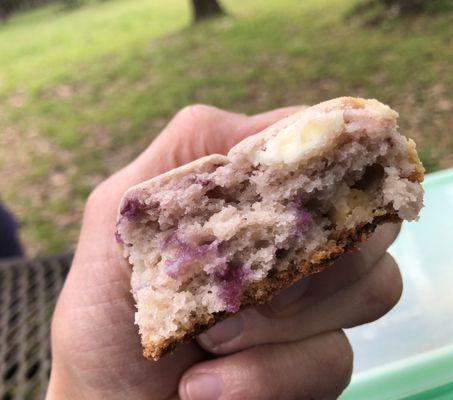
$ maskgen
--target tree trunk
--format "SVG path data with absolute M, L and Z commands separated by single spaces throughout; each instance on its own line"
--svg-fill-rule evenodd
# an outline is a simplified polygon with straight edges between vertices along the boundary
M 218 15 L 224 14 L 224 12 L 217 0 L 191 0 L 193 12 L 193 16 L 195 21 L 196 22 L 203 19 Z
M 0 5 L 0 20 L 1 22 L 5 22 L 8 18 L 11 13 L 13 8 L 11 3 L 7 2 L 1 2 Z

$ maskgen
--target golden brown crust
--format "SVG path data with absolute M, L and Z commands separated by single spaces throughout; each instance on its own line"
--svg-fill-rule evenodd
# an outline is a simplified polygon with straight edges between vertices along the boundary
M 409 179 L 413 182 L 422 182 L 424 178 L 425 169 L 422 164 L 420 160 L 417 152 L 415 143 L 412 139 L 408 139 L 407 143 L 408 159 L 414 166 L 414 172 L 410 175 Z
M 347 251 L 356 247 L 356 245 L 370 237 L 378 225 L 388 222 L 400 222 L 401 220 L 396 213 L 390 212 L 385 215 L 377 217 L 370 223 L 352 229 L 339 232 L 336 237 L 332 237 L 326 245 L 320 250 L 316 251 L 308 261 L 298 262 L 294 259 L 293 266 L 281 271 L 271 273 L 262 281 L 253 283 L 246 287 L 242 296 L 241 309 L 251 305 L 267 302 L 280 291 L 302 278 L 321 271 L 330 266 L 336 258 Z M 161 342 L 159 346 L 151 345 L 143 343 L 145 357 L 157 361 L 164 355 L 173 351 L 176 346 L 180 343 L 189 341 L 215 324 L 232 314 L 224 311 L 213 315 L 202 320 L 200 319 L 196 320 L 192 329 L 186 332 L 183 337 L 177 340 L 170 338 Z

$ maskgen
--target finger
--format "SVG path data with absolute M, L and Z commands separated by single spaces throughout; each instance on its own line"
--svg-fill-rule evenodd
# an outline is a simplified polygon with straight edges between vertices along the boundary
M 297 317 L 290 319 L 295 328 L 302 327 L 304 337 L 334 329 L 347 328 L 371 322 L 383 316 L 394 307 L 401 297 L 403 287 L 401 275 L 397 264 L 391 255 L 386 253 L 376 264 L 372 270 L 356 283 L 337 292 L 332 296 L 306 309 L 301 314 L 297 313 L 297 304 L 290 312 L 296 313 Z
M 193 400 L 216 399 L 222 400 L 245 399 L 253 400 L 280 399 L 335 399 L 349 383 L 352 369 L 352 351 L 348 341 L 344 334 L 340 331 L 326 333 L 298 342 L 275 345 L 267 345 L 255 347 L 233 355 L 198 364 L 187 371 L 182 378 L 179 387 L 179 393 L 182 400 Z
M 313 276 L 305 297 L 305 303 L 307 306 L 339 290 L 352 284 L 357 281 L 366 274 L 374 267 L 376 263 L 384 254 L 397 237 L 402 224 L 388 223 L 378 227 L 372 237 L 367 241 L 359 245 L 359 249 L 345 254 L 336 261 L 333 266 L 320 273 Z
M 297 341 L 320 333 L 354 326 L 376 320 L 389 311 L 399 300 L 402 290 L 402 280 L 397 265 L 390 255 L 386 254 L 377 262 L 375 267 L 361 279 L 351 286 L 345 288 L 307 308 L 300 302 L 296 302 L 282 309 L 273 305 L 258 309 L 250 308 L 230 319 L 224 321 L 199 337 L 199 343 L 205 350 L 218 354 L 232 353 L 261 344 L 278 343 Z
M 372 265 L 379 259 L 384 255 L 387 250 L 397 237 L 400 231 L 401 227 L 401 223 L 386 223 L 388 224 L 381 225 L 377 227 L 375 233 L 369 240 L 364 242 L 359 245 L 359 248 L 367 265 Z

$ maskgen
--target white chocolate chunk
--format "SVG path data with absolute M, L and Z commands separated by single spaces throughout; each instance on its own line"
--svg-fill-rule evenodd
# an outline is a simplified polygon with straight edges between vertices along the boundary
M 303 118 L 281 130 L 278 134 L 267 143 L 265 149 L 257 151 L 254 156 L 254 164 L 272 165 L 279 164 L 294 164 L 310 158 L 323 151 L 328 150 L 331 145 L 335 143 L 333 139 L 341 133 L 344 127 L 343 110 L 334 110 L 329 113 L 307 118 Z

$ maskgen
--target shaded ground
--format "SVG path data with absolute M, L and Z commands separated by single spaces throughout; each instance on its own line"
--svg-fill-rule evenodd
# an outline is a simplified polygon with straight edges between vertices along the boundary
M 431 170 L 453 166 L 452 107 L 453 79 L 452 12 L 389 22 L 373 27 L 363 27 L 357 19 L 345 22 L 344 16 L 356 1 L 324 0 L 281 0 L 257 1 L 223 0 L 231 16 L 188 28 L 189 12 L 186 2 L 175 0 L 119 0 L 93 4 L 67 14 L 58 12 L 50 7 L 16 17 L 0 29 L 0 189 L 3 200 L 15 211 L 21 222 L 23 236 L 30 254 L 60 251 L 73 247 L 76 239 L 84 201 L 90 190 L 105 177 L 125 164 L 150 142 L 177 109 L 189 103 L 202 102 L 250 113 L 290 104 L 313 103 L 340 95 L 357 95 L 377 98 L 391 105 L 401 113 L 400 130 L 417 141 L 425 165 Z

